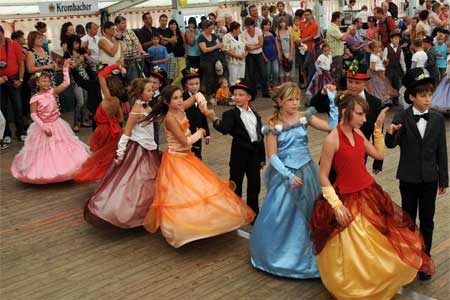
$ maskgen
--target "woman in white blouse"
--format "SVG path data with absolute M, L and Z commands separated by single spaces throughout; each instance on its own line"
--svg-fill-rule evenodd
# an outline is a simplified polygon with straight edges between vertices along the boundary
M 124 59 L 122 50 L 120 45 L 120 41 L 115 39 L 114 35 L 115 33 L 115 27 L 114 23 L 107 21 L 103 26 L 104 37 L 100 38 L 98 45 L 99 47 L 99 63 L 104 64 L 110 65 L 115 64 L 119 64 L 123 65 Z
M 240 29 L 240 24 L 236 22 L 232 22 L 230 25 L 229 32 L 223 37 L 223 41 L 224 45 L 223 49 L 228 64 L 229 76 L 229 81 L 230 85 L 234 85 L 238 79 L 245 77 L 245 59 L 247 55 L 245 41 Z

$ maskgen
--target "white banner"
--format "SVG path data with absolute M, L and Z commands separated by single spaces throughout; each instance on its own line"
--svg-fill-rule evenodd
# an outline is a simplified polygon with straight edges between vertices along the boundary
M 76 15 L 88 13 L 94 13 L 98 12 L 98 1 L 94 0 L 86 0 L 84 1 L 59 1 L 43 2 L 39 2 L 39 10 L 41 14 L 62 15 Z

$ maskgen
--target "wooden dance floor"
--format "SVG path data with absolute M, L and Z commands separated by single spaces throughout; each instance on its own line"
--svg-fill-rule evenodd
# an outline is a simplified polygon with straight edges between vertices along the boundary
M 275 277 L 253 269 L 249 261 L 249 241 L 235 232 L 191 243 L 179 249 L 174 249 L 166 243 L 160 233 L 150 234 L 143 229 L 120 230 L 107 225 L 94 227 L 83 220 L 82 211 L 85 203 L 98 184 L 78 184 L 73 182 L 45 185 L 28 185 L 15 180 L 9 173 L 9 167 L 14 156 L 20 149 L 21 144 L 15 140 L 10 148 L 1 152 L 0 157 L 1 172 L 0 287 L 0 297 L 5 300 L 30 299 L 156 299 L 160 300 L 183 299 L 303 299 L 328 300 L 333 299 L 319 280 L 292 280 Z M 429 282 L 415 281 L 406 287 L 395 299 L 449 299 L 450 283 L 449 263 L 450 243 L 450 191 L 445 195 L 437 198 L 435 229 L 432 254 L 437 266 L 437 272 Z M 223 136 L 211 128 L 212 135 L 211 144 L 204 147 L 204 160 L 208 166 L 224 178 L 228 177 L 228 163 L 231 140 L 230 136 Z M 400 199 L 397 181 L 395 177 L 399 154 L 398 149 L 387 151 L 383 172 L 375 177 L 398 204 Z M 325 134 L 309 128 L 310 153 L 317 162 Z M 254 107 L 266 121 L 272 110 L 270 99 L 256 99 Z M 87 143 L 91 130 L 83 128 L 80 133 L 81 139 Z M 450 126 L 447 118 L 447 141 L 450 146 Z M 260 196 L 260 204 L 264 201 L 265 191 L 264 187 Z M 72 119 L 72 112 L 64 115 L 67 121 Z M 220 115 L 224 107 L 216 107 Z M 242 229 L 251 232 L 251 225 Z M 388 116 L 389 122 L 393 115 L 391 111 Z

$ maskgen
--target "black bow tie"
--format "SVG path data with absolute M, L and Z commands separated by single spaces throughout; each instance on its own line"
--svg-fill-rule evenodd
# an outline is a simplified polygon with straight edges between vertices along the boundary
M 420 119 L 422 118 L 427 121 L 428 121 L 429 117 L 429 113 L 425 113 L 425 114 L 418 115 L 414 115 L 414 120 L 415 118 L 416 123 L 419 122 Z

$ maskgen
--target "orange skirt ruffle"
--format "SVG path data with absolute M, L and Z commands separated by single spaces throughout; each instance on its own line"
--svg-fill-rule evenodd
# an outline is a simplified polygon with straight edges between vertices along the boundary
M 160 229 L 169 244 L 176 248 L 192 241 L 209 237 L 229 232 L 253 221 L 255 213 L 228 187 L 228 183 L 217 176 L 200 160 L 192 153 L 171 153 L 166 150 L 163 156 L 156 183 L 156 195 L 147 215 L 144 221 L 144 225 L 147 230 L 153 233 Z

